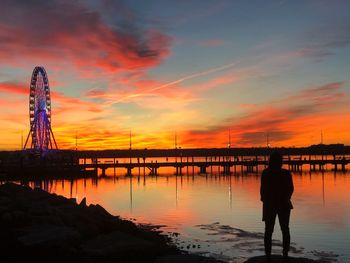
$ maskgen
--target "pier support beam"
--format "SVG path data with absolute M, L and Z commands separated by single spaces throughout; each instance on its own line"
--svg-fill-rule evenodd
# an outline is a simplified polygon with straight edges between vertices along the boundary
M 323 171 L 324 169 L 324 168 L 323 164 L 319 164 L 319 171 Z
M 230 165 L 225 165 L 224 167 L 223 165 L 224 171 L 222 172 L 226 175 L 227 175 L 231 174 Z
M 132 176 L 132 167 L 127 167 L 127 174 L 125 175 L 129 176 Z
M 176 175 L 182 175 L 182 167 L 181 166 L 177 166 L 176 169 Z
M 208 167 L 204 166 L 200 166 L 200 174 L 206 174 L 206 168 Z
M 310 164 L 310 171 L 315 171 L 316 169 L 316 165 L 314 164 Z
M 150 175 L 157 176 L 158 174 L 158 168 L 156 167 L 151 167 L 150 170 Z

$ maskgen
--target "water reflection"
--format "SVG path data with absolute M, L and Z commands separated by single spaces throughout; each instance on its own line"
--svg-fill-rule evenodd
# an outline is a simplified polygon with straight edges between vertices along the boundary
M 324 171 L 321 172 L 322 176 L 322 192 L 323 202 L 323 206 L 325 206 L 325 194 L 324 179 Z
M 232 240 L 233 231 L 236 235 L 238 230 L 225 232 L 225 226 L 254 233 L 263 233 L 263 224 L 261 220 L 261 204 L 259 198 L 260 174 L 239 173 L 229 176 L 225 176 L 214 171 L 206 175 L 198 175 L 195 170 L 189 169 L 184 175 L 180 176 L 166 174 L 158 176 L 150 176 L 141 169 L 140 173 L 130 177 L 113 172 L 97 179 L 61 180 L 40 181 L 28 183 L 33 187 L 41 187 L 47 191 L 52 192 L 80 200 L 86 196 L 88 203 L 98 203 L 102 205 L 113 214 L 128 218 L 135 218 L 140 222 L 166 225 L 165 230 L 180 232 L 180 239 L 185 242 L 200 242 L 202 251 L 196 248 L 195 252 L 208 252 L 221 254 L 230 258 L 236 257 L 232 244 L 228 240 L 224 245 L 218 235 L 208 235 L 208 227 L 201 229 L 196 225 L 209 225 L 220 222 L 214 226 L 217 232 L 219 228 L 223 239 Z M 350 261 L 350 253 L 348 249 L 350 242 L 348 238 L 350 234 L 350 201 L 349 197 L 350 181 L 350 174 L 331 171 L 311 172 L 306 171 L 293 174 L 295 189 L 293 200 L 295 208 L 292 212 L 291 230 L 296 249 L 299 253 L 316 250 L 332 251 L 340 255 L 340 261 Z M 239 255 L 249 256 L 260 253 L 258 249 L 252 252 L 246 251 L 239 251 Z M 275 227 L 276 238 L 280 239 L 279 229 Z M 303 252 L 299 251 L 298 247 L 304 247 Z M 235 248 L 243 249 L 241 245 Z

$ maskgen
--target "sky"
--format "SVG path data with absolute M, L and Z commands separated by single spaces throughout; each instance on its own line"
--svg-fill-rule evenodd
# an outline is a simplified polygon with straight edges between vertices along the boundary
M 315 0 L 297 1 L 279 0 L 254 1 L 218 0 L 183 0 L 175 1 L 165 0 L 85 1 L 55 0 L 0 0 L 0 150 L 20 149 L 29 132 L 29 87 L 31 75 L 35 66 L 43 66 L 48 74 L 52 104 L 52 129 L 60 149 L 77 149 L 128 149 L 131 131 L 132 148 L 174 148 L 175 134 L 178 147 L 186 148 L 201 147 L 246 147 L 265 147 L 267 135 L 271 147 L 292 146 L 298 147 L 321 143 L 321 133 L 325 144 L 338 143 L 350 144 L 350 62 L 350 2 L 338 0 L 331 1 Z

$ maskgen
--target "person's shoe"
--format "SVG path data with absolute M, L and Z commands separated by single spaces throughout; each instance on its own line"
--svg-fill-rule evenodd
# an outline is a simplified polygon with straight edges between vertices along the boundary
M 271 263 L 272 262 L 271 259 L 271 254 L 266 254 L 265 259 L 266 257 L 266 261 L 267 263 Z
M 288 255 L 288 251 L 283 251 L 283 262 L 288 263 L 286 262 L 290 262 Z

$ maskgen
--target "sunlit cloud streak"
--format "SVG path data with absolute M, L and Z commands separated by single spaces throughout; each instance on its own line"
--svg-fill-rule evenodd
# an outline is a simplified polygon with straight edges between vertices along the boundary
M 240 62 L 236 62 L 234 63 L 230 63 L 222 66 L 211 68 L 207 70 L 200 72 L 195 73 L 181 78 L 179 79 L 151 89 L 148 91 L 150 92 L 165 88 L 169 86 L 177 84 L 193 78 L 194 78 L 207 75 L 213 73 L 231 68 L 238 65 L 237 64 Z
M 184 131 L 182 144 L 190 146 L 195 145 L 206 140 L 208 147 L 224 147 L 227 143 L 228 131 L 231 130 L 233 140 L 236 146 L 266 146 L 266 135 L 269 134 L 274 146 L 293 145 L 303 146 L 318 142 L 309 138 L 315 138 L 315 130 L 317 134 L 322 128 L 325 133 L 334 134 L 345 134 L 349 127 L 348 123 L 341 121 L 350 113 L 346 106 L 349 102 L 349 98 L 345 95 L 344 90 L 345 82 L 341 81 L 326 84 L 318 86 L 308 87 L 301 90 L 296 94 L 286 96 L 277 100 L 272 100 L 263 104 L 245 108 L 247 111 L 243 116 L 229 118 L 216 125 L 206 127 L 201 130 Z M 334 138 L 329 138 L 334 142 Z
M 27 95 L 29 96 L 29 88 L 26 88 L 24 85 L 16 83 L 7 82 L 3 82 L 1 83 L 0 84 L 0 92 L 4 92 L 8 94 L 12 94 Z
M 96 103 L 85 101 L 79 98 L 64 95 L 62 92 L 52 91 L 51 92 L 51 96 L 55 103 L 56 104 L 61 104 L 61 106 L 65 106 L 71 108 L 72 106 L 79 107 L 86 107 L 88 111 L 93 111 L 98 112 L 102 111 L 100 105 Z M 29 96 L 29 85 L 22 84 L 18 83 L 4 82 L 5 83 L 0 83 L 0 93 L 6 93 L 7 97 L 7 101 L 9 101 L 9 95 Z
M 152 88 L 144 89 L 143 90 L 119 97 L 119 94 L 116 95 L 112 94 L 108 94 L 104 92 L 95 91 L 91 91 L 87 94 L 93 98 L 100 98 L 109 99 L 110 101 L 108 105 L 108 106 L 122 102 L 126 100 L 138 97 L 147 95 L 165 88 L 179 84 L 188 80 L 207 75 L 232 68 L 238 65 L 239 62 L 233 62 L 235 63 L 231 63 L 216 67 L 210 68 L 206 70 L 194 73 L 183 77 L 176 80 L 172 81 L 166 83 Z

